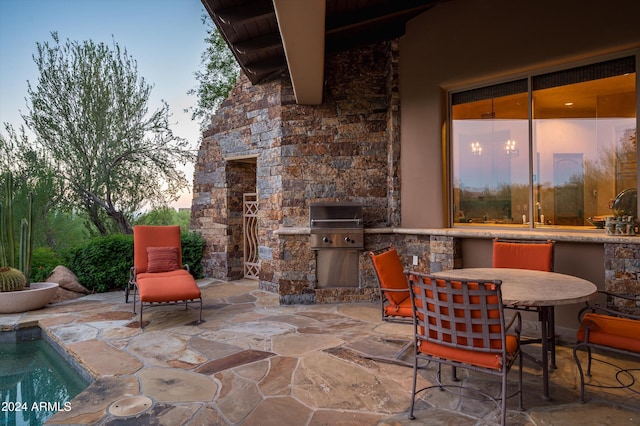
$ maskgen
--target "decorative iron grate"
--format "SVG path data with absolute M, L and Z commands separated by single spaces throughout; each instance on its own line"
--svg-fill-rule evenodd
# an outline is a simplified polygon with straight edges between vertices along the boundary
M 258 279 L 260 269 L 258 251 L 258 228 L 257 224 L 258 216 L 258 202 L 256 193 L 245 193 L 243 196 L 243 215 L 244 263 L 244 277 L 251 279 Z

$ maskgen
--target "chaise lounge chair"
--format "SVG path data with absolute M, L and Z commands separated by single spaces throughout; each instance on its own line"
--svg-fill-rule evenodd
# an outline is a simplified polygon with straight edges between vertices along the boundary
M 140 306 L 140 328 L 144 327 L 142 317 L 144 304 L 150 305 L 157 304 L 175 304 L 184 302 L 186 310 L 189 303 L 200 303 L 199 322 L 202 322 L 202 302 L 201 293 L 193 276 L 189 273 L 188 266 L 182 264 L 180 232 L 179 226 L 134 226 L 134 265 L 131 269 L 129 283 L 125 291 L 125 302 L 128 302 L 130 292 L 133 291 L 133 310 L 136 314 L 136 297 L 139 292 Z

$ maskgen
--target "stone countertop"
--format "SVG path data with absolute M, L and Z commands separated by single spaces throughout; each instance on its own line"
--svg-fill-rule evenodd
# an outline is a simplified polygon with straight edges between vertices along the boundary
M 487 280 L 500 279 L 502 283 L 502 298 L 505 305 L 532 306 L 552 306 L 574 304 L 591 300 L 597 296 L 597 289 L 596 285 L 587 280 L 574 276 L 551 272 L 503 268 L 465 268 L 432 273 L 437 277 L 457 279 L 483 279 Z
M 614 236 L 606 235 L 605 230 L 595 229 L 577 231 L 571 230 L 563 230 L 555 228 L 538 228 L 534 230 L 526 229 L 474 228 L 413 228 L 388 227 L 384 228 L 364 228 L 365 234 L 395 234 L 447 236 L 452 237 L 485 239 L 500 238 L 527 240 L 551 239 L 557 241 L 588 243 L 607 243 L 640 244 L 640 236 Z M 277 235 L 310 235 L 310 227 L 281 227 L 274 232 Z

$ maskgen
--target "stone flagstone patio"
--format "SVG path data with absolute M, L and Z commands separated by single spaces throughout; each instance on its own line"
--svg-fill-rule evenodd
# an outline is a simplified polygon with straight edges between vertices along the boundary
M 406 415 L 410 402 L 412 369 L 364 358 L 361 353 L 377 356 L 391 356 L 402 345 L 384 342 L 384 338 L 408 339 L 412 326 L 382 323 L 377 303 L 279 306 L 277 295 L 258 290 L 256 281 L 244 280 L 229 282 L 199 280 L 204 300 L 203 323 L 196 325 L 197 310 L 174 306 L 145 308 L 145 328 L 141 330 L 131 304 L 125 304 L 123 292 L 92 295 L 25 314 L 0 315 L 0 326 L 4 331 L 37 325 L 94 379 L 93 383 L 71 402 L 71 411 L 57 412 L 47 424 L 262 425 L 487 425 L 498 421 L 499 411 L 492 403 L 461 397 L 456 393 L 433 390 L 421 396 L 414 421 L 408 420 Z M 560 346 L 558 350 L 558 369 L 551 374 L 552 402 L 541 398 L 541 372 L 525 360 L 525 412 L 517 412 L 517 400 L 509 401 L 507 423 L 527 425 L 568 424 L 639 425 L 640 419 L 640 362 L 621 360 L 598 355 L 599 359 L 630 369 L 636 381 L 632 391 L 588 387 L 589 402 L 583 405 L 578 402 L 577 372 L 570 348 Z M 460 370 L 463 385 L 499 393 L 499 383 L 493 378 Z M 608 384 L 615 376 L 614 368 L 599 361 L 594 366 L 594 382 Z M 422 385 L 434 382 L 435 366 L 429 366 L 419 373 Z M 513 370 L 511 380 L 515 383 L 517 371 Z

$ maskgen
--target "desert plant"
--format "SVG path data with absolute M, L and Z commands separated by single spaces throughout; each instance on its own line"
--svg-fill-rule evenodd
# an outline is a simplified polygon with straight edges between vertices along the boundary
M 26 278 L 22 272 L 14 268 L 8 266 L 0 267 L 0 292 L 17 291 L 25 289 Z
M 33 193 L 29 193 L 28 198 L 28 204 L 27 217 L 22 219 L 20 225 L 19 245 L 16 249 L 14 230 L 13 197 L 14 186 L 12 174 L 9 172 L 4 174 L 4 187 L 5 191 L 4 202 L 0 204 L 0 266 L 6 266 L 17 269 L 24 275 L 26 283 L 26 287 L 29 287 L 31 272 L 32 239 L 33 231 L 33 202 L 34 198 Z M 16 260 L 16 252 L 19 251 L 18 255 Z

